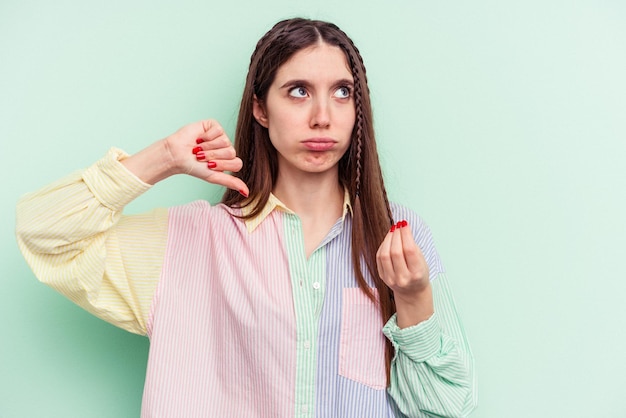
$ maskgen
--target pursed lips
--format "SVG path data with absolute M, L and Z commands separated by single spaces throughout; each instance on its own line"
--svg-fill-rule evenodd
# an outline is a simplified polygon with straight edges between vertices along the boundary
M 325 151 L 333 148 L 337 141 L 331 138 L 310 138 L 301 142 L 308 149 L 314 151 Z

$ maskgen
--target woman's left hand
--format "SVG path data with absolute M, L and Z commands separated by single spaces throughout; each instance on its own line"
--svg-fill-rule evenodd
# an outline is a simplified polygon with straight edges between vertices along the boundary
M 401 328 L 419 323 L 431 316 L 433 311 L 432 294 L 429 275 L 429 269 L 421 250 L 416 243 L 406 221 L 401 221 L 393 226 L 381 244 L 377 253 L 377 266 L 379 275 L 382 279 L 393 292 L 398 314 L 398 324 Z

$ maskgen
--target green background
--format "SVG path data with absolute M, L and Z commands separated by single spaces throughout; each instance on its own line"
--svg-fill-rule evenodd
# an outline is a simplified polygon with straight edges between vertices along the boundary
M 391 198 L 415 209 L 429 222 L 449 275 L 476 358 L 481 403 L 473 418 L 562 417 L 626 417 L 626 265 L 626 194 L 626 3 L 617 0 L 441 1 L 223 1 L 34 1 L 2 0 L 0 7 L 0 133 L 3 201 L 0 206 L 0 417 L 138 417 L 148 348 L 147 339 L 129 334 L 92 317 L 36 280 L 18 252 L 14 236 L 14 207 L 18 197 L 72 171 L 88 166 L 115 145 L 131 153 L 193 121 L 209 117 L 218 119 L 232 135 L 249 56 L 258 38 L 277 20 L 298 15 L 334 21 L 354 38 L 365 59 L 372 93 L 380 152 Z M 129 213 L 204 198 L 217 201 L 222 191 L 191 178 L 175 178 L 159 185 L 129 206 Z

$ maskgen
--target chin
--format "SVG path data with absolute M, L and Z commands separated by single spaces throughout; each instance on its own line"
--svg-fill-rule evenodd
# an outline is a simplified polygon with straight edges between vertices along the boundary
M 338 166 L 339 159 L 331 158 L 325 157 L 327 158 L 320 157 L 315 158 L 307 158 L 303 163 L 301 167 L 306 170 L 307 168 L 312 171 L 325 171 L 330 169 L 337 168 Z
M 302 171 L 307 172 L 314 174 L 318 174 L 325 173 L 331 171 L 337 171 L 338 167 L 336 163 L 330 163 L 326 164 L 307 164 L 306 166 L 302 167 L 301 168 Z

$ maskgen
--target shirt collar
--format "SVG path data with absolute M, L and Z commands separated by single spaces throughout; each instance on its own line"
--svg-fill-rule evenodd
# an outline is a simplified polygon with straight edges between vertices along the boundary
M 245 222 L 248 232 L 252 233 L 267 217 L 272 212 L 275 210 L 279 210 L 291 214 L 295 214 L 295 212 L 290 209 L 283 203 L 272 193 L 270 193 L 269 199 L 261 211 L 255 217 L 246 219 Z M 343 206 L 342 221 L 344 220 L 347 213 L 352 213 L 352 209 L 350 201 L 350 196 L 348 190 L 344 187 L 344 199 Z M 244 217 L 251 213 L 254 206 L 255 205 L 251 204 L 242 208 L 242 214 Z

